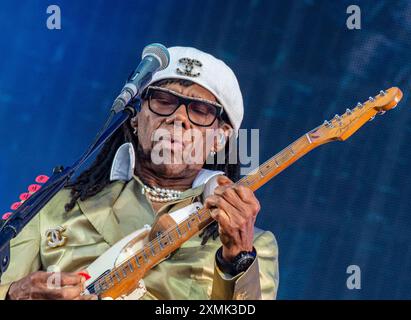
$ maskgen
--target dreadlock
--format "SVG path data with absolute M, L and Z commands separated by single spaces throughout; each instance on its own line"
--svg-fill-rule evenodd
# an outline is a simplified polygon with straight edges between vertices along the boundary
M 110 180 L 110 172 L 113 160 L 116 152 L 121 145 L 127 142 L 131 142 L 135 150 L 137 150 L 138 143 L 133 135 L 133 129 L 129 121 L 126 121 L 104 144 L 93 163 L 73 181 L 65 185 L 65 188 L 71 189 L 70 195 L 71 199 L 65 206 L 65 211 L 68 212 L 73 209 L 78 199 L 83 201 L 97 194 L 101 191 L 108 185 L 112 183 Z M 220 170 L 224 172 L 227 177 L 234 181 L 239 180 L 239 170 L 240 168 L 238 160 L 232 165 L 229 160 L 229 144 L 227 143 L 225 147 L 225 160 L 223 164 L 218 164 L 217 161 L 213 161 L 213 164 L 205 164 L 203 168 L 211 170 Z M 202 238 L 202 245 L 206 244 L 211 237 L 214 241 L 218 236 L 218 222 L 214 222 L 204 229 L 200 235 Z M 188 80 L 176 80 L 166 79 L 155 83 L 156 86 L 164 86 L 173 83 L 177 83 L 185 87 L 193 85 L 193 82 Z M 221 120 L 227 123 L 231 123 L 224 112 Z

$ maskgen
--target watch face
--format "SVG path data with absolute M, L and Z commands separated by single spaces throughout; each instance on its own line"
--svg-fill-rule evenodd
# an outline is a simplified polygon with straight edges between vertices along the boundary
M 246 256 L 239 260 L 236 264 L 236 268 L 237 272 L 241 272 L 246 271 L 253 262 L 254 260 L 254 256 L 253 258 L 250 254 L 249 256 Z

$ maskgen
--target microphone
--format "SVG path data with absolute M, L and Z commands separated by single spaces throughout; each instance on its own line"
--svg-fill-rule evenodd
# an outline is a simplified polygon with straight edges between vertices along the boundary
M 126 106 L 133 98 L 141 93 L 142 88 L 151 80 L 154 73 L 164 69 L 169 65 L 170 57 L 168 50 L 164 45 L 157 43 L 149 44 L 143 49 L 142 56 L 142 60 L 138 66 L 131 75 L 120 93 L 113 103 L 111 110 L 117 113 L 123 110 Z

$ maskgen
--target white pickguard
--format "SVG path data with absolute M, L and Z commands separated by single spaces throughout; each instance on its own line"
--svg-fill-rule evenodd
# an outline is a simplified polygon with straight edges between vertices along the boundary
M 146 224 L 143 228 L 136 231 L 125 237 L 119 241 L 97 259 L 90 265 L 86 269 L 91 278 L 85 282 L 86 287 L 92 283 L 108 270 L 110 270 L 119 265 L 125 260 L 134 255 L 148 240 L 148 236 L 152 227 Z M 146 290 L 143 280 L 139 280 L 139 287 L 129 295 L 116 299 L 127 300 L 138 300 L 145 294 Z M 86 289 L 85 294 L 89 293 Z

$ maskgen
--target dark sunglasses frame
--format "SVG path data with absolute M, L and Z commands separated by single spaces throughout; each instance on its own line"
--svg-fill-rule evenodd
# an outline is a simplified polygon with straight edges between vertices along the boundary
M 147 100 L 150 111 L 160 116 L 169 116 L 176 112 L 176 111 L 182 104 L 186 107 L 186 112 L 190 121 L 194 124 L 198 126 L 207 127 L 211 126 L 215 121 L 218 117 L 221 121 L 221 117 L 223 113 L 223 106 L 219 103 L 199 98 L 193 98 L 187 97 L 176 92 L 166 88 L 153 86 L 150 86 L 143 92 L 142 99 Z M 172 112 L 168 114 L 161 114 L 155 111 L 151 107 L 151 97 L 154 91 L 164 92 L 170 94 L 178 99 L 178 104 Z M 193 102 L 201 102 L 213 107 L 217 110 L 214 118 L 211 123 L 206 125 L 200 124 L 196 122 L 191 119 L 189 109 L 189 105 Z

